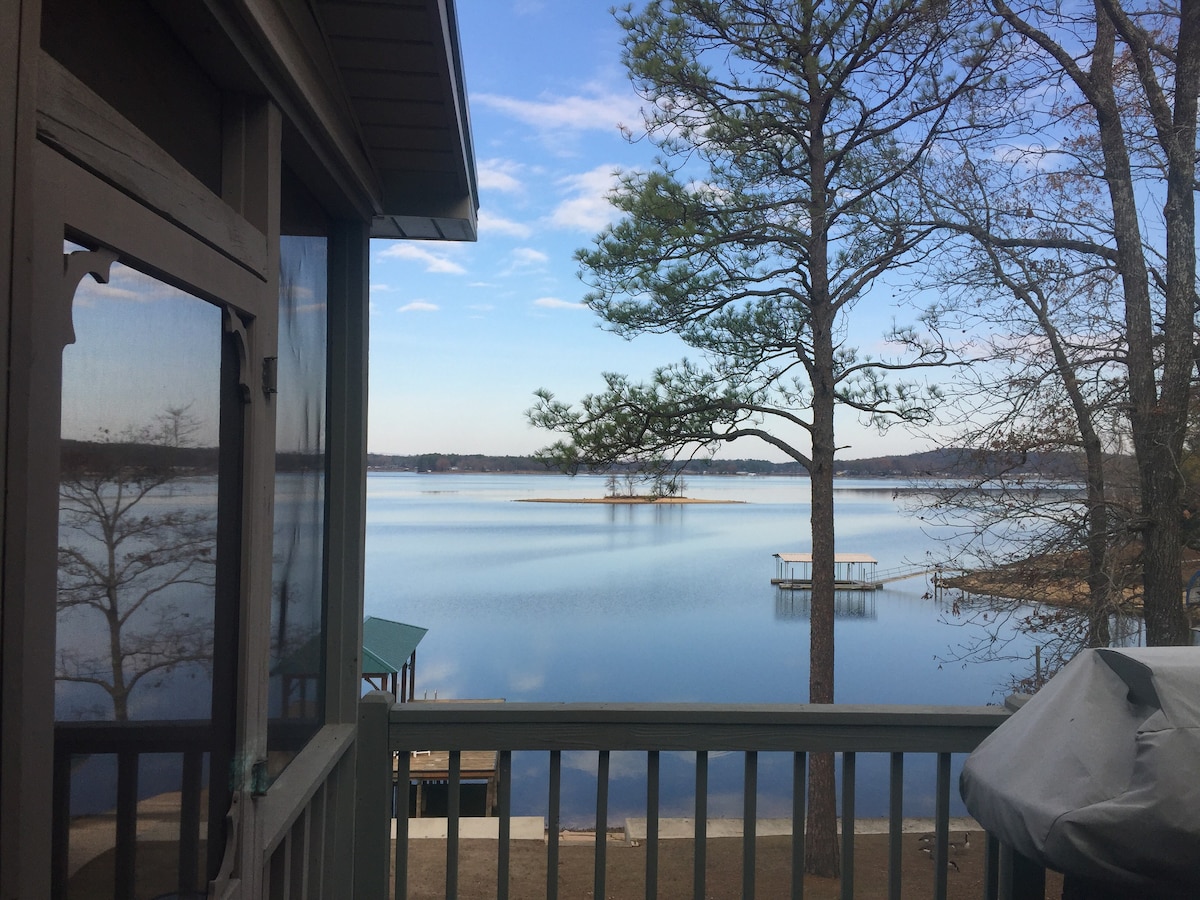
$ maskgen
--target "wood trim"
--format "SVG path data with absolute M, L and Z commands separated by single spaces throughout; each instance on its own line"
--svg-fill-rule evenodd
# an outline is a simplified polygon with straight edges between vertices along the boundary
M 326 722 L 357 722 L 362 673 L 362 638 L 365 552 L 366 480 L 369 245 L 365 223 L 336 221 L 329 239 L 327 407 L 327 534 L 326 657 L 328 661 L 325 702 Z
M 30 343 L 37 331 L 36 249 L 35 216 L 39 210 L 34 185 L 37 67 L 41 13 L 39 0 L 0 3 L 0 299 L 0 460 L 0 527 L 4 536 L 0 565 L 0 729 L 0 867 L 0 898 L 47 897 L 51 890 L 52 829 L 53 663 L 38 656 L 54 650 L 54 605 L 28 588 L 27 577 L 31 569 L 47 571 L 53 585 L 55 553 L 28 530 L 47 494 L 32 480 L 50 427 L 56 437 L 59 424 L 37 406 L 44 396 L 30 393 L 47 361 Z
M 159 215 L 261 278 L 269 277 L 270 254 L 266 234 L 246 221 L 166 153 L 52 58 L 42 52 L 38 69 L 38 137 L 42 140 Z
M 39 144 L 39 165 L 69 198 L 70 212 L 64 223 L 74 231 L 120 253 L 121 257 L 152 275 L 215 303 L 231 306 L 252 317 L 275 315 L 274 306 L 263 301 L 264 280 L 208 245 L 197 241 L 186 231 L 169 228 L 155 212 L 113 186 L 97 178 L 45 144 Z
M 263 841 L 263 856 L 264 860 L 279 847 L 298 818 L 354 743 L 356 724 L 326 725 L 319 731 L 279 776 L 266 794 L 256 799 L 255 806 Z
M 361 696 L 365 526 L 367 394 L 368 238 L 365 222 L 336 221 L 329 235 L 328 302 L 326 541 L 326 652 L 325 721 L 331 723 L 357 723 Z M 335 828 L 334 823 L 355 821 L 354 767 L 350 767 L 327 804 L 326 857 L 328 861 L 327 878 L 354 870 L 355 838 L 344 828 Z
M 651 704 L 429 704 L 399 704 L 390 711 L 389 745 L 392 750 L 405 751 L 429 749 L 485 750 L 717 750 L 887 752 L 969 752 L 1011 715 L 1001 707 L 878 706 Z
M 249 298 L 258 313 L 252 321 L 244 322 L 247 342 L 244 379 L 249 387 L 241 410 L 240 485 L 240 561 L 237 666 L 238 683 L 233 701 L 236 716 L 232 771 L 228 773 L 235 794 L 243 795 L 237 866 L 242 876 L 244 897 L 265 896 L 263 831 L 256 821 L 264 807 L 247 801 L 255 789 L 253 765 L 267 761 L 270 624 L 273 574 L 276 406 L 273 396 L 262 391 L 263 359 L 277 355 L 279 302 L 279 241 L 282 119 L 279 109 L 266 98 L 230 97 L 228 105 L 236 111 L 224 121 L 222 201 L 265 228 L 266 277 L 256 285 Z
M 362 149 L 362 140 L 352 116 L 308 52 L 292 18 L 278 0 L 237 0 L 233 4 L 245 29 L 238 29 L 232 21 L 223 18 L 222 25 L 238 45 L 243 57 L 249 60 L 263 59 L 270 68 L 258 73 L 293 125 L 299 130 L 308 146 L 318 157 L 324 169 L 337 181 L 339 189 L 364 219 L 380 212 L 381 187 L 372 164 Z M 303 5 L 304 14 L 308 14 L 308 5 Z

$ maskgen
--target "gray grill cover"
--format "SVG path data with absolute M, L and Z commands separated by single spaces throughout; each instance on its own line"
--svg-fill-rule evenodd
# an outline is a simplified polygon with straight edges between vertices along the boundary
M 970 755 L 961 775 L 960 789 L 968 810 L 988 831 L 1032 860 L 1065 873 L 1137 887 L 1200 887 L 1200 648 L 1173 647 L 1083 651 Z

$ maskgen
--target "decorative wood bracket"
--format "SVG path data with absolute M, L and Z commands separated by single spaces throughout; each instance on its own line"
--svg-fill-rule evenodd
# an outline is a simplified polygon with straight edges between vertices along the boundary
M 109 282 L 111 266 L 119 259 L 117 252 L 104 248 L 93 250 L 81 250 L 63 254 L 63 277 L 59 308 L 64 313 L 63 328 L 63 346 L 75 343 L 75 335 L 72 312 L 74 297 L 80 283 L 86 275 L 92 275 L 98 283 L 105 284 Z
M 223 326 L 226 333 L 231 335 L 234 339 L 238 354 L 238 376 L 239 394 L 244 405 L 251 402 L 251 388 L 248 375 L 250 350 L 249 341 L 244 322 L 230 307 L 224 307 L 223 312 Z
M 240 836 L 241 817 L 240 794 L 235 793 L 232 798 L 231 805 L 226 817 L 226 842 L 217 877 L 210 882 L 209 897 L 225 900 L 237 896 L 241 879 L 234 879 L 233 874 L 238 856 L 238 847 Z

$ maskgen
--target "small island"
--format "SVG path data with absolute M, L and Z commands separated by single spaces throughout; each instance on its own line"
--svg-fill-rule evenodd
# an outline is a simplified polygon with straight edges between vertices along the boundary
M 609 472 L 605 481 L 606 494 L 599 498 L 522 498 L 519 502 L 608 504 L 613 505 L 658 504 L 718 504 L 741 503 L 746 501 L 699 499 L 684 496 L 686 482 L 677 471 L 673 473 L 663 470 L 644 471 L 632 468 L 621 472 Z

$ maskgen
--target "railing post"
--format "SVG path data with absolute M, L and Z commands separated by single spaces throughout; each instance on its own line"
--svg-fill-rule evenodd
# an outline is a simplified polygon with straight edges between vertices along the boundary
M 389 895 L 388 883 L 390 864 L 391 821 L 393 812 L 392 757 L 389 745 L 389 712 L 393 702 L 391 695 L 380 691 L 372 691 L 359 702 L 358 730 L 355 749 L 356 756 L 354 868 L 354 897 L 358 900 L 385 900 Z M 406 805 L 395 813 L 407 816 Z

